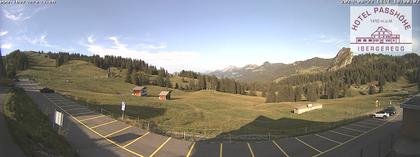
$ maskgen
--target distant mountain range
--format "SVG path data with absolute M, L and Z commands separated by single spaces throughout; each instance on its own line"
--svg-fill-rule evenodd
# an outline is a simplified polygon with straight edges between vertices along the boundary
M 293 75 L 311 73 L 323 72 L 327 70 L 330 71 L 334 71 L 344 67 L 351 63 L 353 56 L 349 48 L 343 48 L 338 52 L 336 57 L 329 59 L 319 58 L 317 57 L 302 61 L 298 61 L 290 64 L 278 63 L 273 63 L 265 62 L 261 65 L 250 64 L 243 67 L 230 66 L 223 69 L 207 73 L 219 77 L 224 77 L 233 78 L 241 81 L 248 82 L 264 82 L 280 80 L 289 76 Z

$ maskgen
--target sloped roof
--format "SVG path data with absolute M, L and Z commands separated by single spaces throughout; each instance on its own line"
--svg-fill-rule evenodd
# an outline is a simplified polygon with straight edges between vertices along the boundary
M 165 96 L 171 93 L 173 91 L 161 91 L 159 95 L 161 96 Z
M 148 87 L 141 86 L 137 86 L 131 89 L 134 90 L 142 90 L 147 88 Z

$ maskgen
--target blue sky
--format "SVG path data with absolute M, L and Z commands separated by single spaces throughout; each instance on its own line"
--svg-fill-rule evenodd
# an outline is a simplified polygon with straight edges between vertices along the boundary
M 28 50 L 61 51 L 104 55 L 109 54 L 142 59 L 149 63 L 166 68 L 171 72 L 178 71 L 184 69 L 204 72 L 210 70 L 221 69 L 230 65 L 241 66 L 248 64 L 261 64 L 265 61 L 276 63 L 289 63 L 314 57 L 330 58 L 335 56 L 340 48 L 349 46 L 349 23 L 350 5 L 341 5 L 339 0 L 118 0 L 56 0 L 56 4 L 48 5 L 1 5 L 0 20 L 0 41 L 3 54 L 17 49 Z M 415 5 L 413 9 L 413 25 L 414 51 L 420 52 L 418 41 L 420 34 L 420 5 Z

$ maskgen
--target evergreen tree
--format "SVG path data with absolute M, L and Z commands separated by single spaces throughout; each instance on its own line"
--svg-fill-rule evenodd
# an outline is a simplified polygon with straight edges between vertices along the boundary
M 376 87 L 374 85 L 370 85 L 368 89 L 368 93 L 369 95 L 376 94 Z
M 308 101 L 314 102 L 318 100 L 317 99 L 319 98 L 318 92 L 317 94 L 317 86 L 314 84 L 310 84 L 307 88 L 307 93 L 306 97 Z
M 380 87 L 379 88 L 379 93 L 383 93 L 383 89 L 384 91 L 383 87 L 385 84 L 385 77 L 382 75 L 380 75 L 378 81 Z
M 301 101 L 301 97 L 303 93 L 303 91 L 302 87 L 299 86 L 298 85 L 294 91 L 294 100 L 295 102 L 300 101 Z
M 277 102 L 276 98 L 276 94 L 274 90 L 273 89 L 269 89 L 271 90 L 268 90 L 266 99 L 266 103 L 270 103 Z
M 0 78 L 5 78 L 6 76 L 5 64 L 3 64 L 2 53 L 1 52 L 1 48 L 0 51 Z
M 139 79 L 136 73 L 134 71 L 131 75 L 131 83 L 137 85 L 139 85 Z

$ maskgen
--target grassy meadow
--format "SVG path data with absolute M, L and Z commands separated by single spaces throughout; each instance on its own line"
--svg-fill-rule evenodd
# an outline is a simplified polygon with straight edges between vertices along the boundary
M 33 78 L 43 85 L 54 89 L 65 95 L 70 96 L 75 99 L 100 106 L 107 110 L 117 114 L 121 113 L 120 108 L 121 100 L 127 103 L 126 112 L 134 117 L 155 122 L 164 131 L 185 131 L 193 133 L 217 135 L 228 134 L 244 134 L 248 133 L 265 134 L 269 131 L 274 134 L 295 135 L 300 132 L 294 131 L 285 131 L 283 130 L 309 129 L 315 131 L 329 126 L 333 123 L 361 116 L 366 115 L 389 105 L 389 101 L 392 100 L 392 105 L 398 105 L 408 94 L 417 92 L 416 87 L 410 84 L 403 78 L 394 83 L 387 83 L 385 87 L 385 93 L 373 95 L 361 95 L 358 91 L 366 90 L 361 87 L 352 89 L 354 97 L 343 98 L 332 100 L 321 99 L 317 102 L 324 104 L 324 109 L 298 115 L 291 113 L 295 105 L 308 102 L 278 103 L 265 103 L 265 98 L 224 93 L 210 90 L 187 92 L 173 89 L 172 100 L 166 101 L 159 101 L 157 96 L 159 92 L 168 88 L 153 86 L 148 86 L 149 97 L 137 97 L 131 96 L 130 89 L 136 85 L 124 83 L 125 70 L 112 69 L 116 77 L 106 78 L 106 71 L 84 61 L 74 61 L 56 68 L 55 61 L 37 53 L 29 53 L 30 59 L 30 69 L 18 73 L 19 77 Z M 381 107 L 375 107 L 375 102 L 378 97 L 381 102 Z

